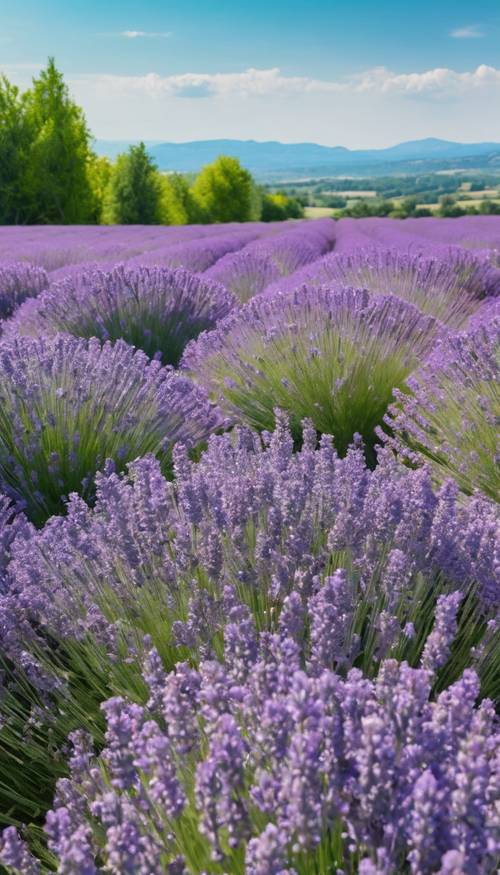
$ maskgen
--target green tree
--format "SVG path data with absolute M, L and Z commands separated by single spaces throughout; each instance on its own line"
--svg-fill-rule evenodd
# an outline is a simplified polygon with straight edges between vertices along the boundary
M 11 84 L 5 76 L 0 76 L 0 224 L 16 224 L 28 221 L 30 209 L 27 173 L 32 132 L 26 110 L 26 100 L 17 87 Z
M 219 156 L 214 162 L 204 167 L 196 178 L 192 188 L 192 195 L 199 210 L 201 220 L 207 222 L 243 222 L 257 219 L 260 215 L 260 199 L 250 173 L 242 167 L 239 161 L 235 158 L 227 156 Z
M 444 195 L 440 197 L 440 204 L 438 214 L 442 217 L 457 217 L 465 215 L 465 210 L 458 205 L 454 196 L 452 195 Z
M 278 221 L 294 218 L 301 218 L 304 214 L 304 209 L 301 203 L 295 199 L 281 193 L 271 194 L 265 192 L 262 196 L 262 201 L 261 220 L 265 222 Z
M 70 97 L 62 75 L 56 68 L 54 59 L 50 58 L 47 67 L 33 83 L 32 87 L 25 95 L 27 121 L 33 135 L 29 153 L 29 164 L 27 170 L 27 183 L 32 203 L 30 221 L 41 223 L 78 223 L 88 221 L 92 212 L 92 193 L 88 175 L 88 166 L 92 156 L 90 145 L 91 139 L 82 110 Z
M 492 215 L 500 215 L 500 203 L 493 201 L 489 199 L 484 199 L 486 200 L 482 200 L 479 206 L 479 211 L 481 214 Z
M 162 224 L 171 225 L 182 225 L 197 221 L 197 213 L 189 183 L 185 176 L 177 173 L 167 175 L 159 175 L 160 196 L 159 201 L 159 219 Z
M 118 156 L 113 169 L 108 187 L 104 217 L 105 221 L 115 224 L 154 224 L 160 222 L 160 186 L 156 165 L 148 154 L 144 143 L 142 141 L 139 145 L 131 146 L 128 151 Z
M 93 156 L 88 167 L 88 174 L 90 186 L 92 194 L 92 221 L 98 224 L 104 222 L 105 201 L 113 169 L 112 163 L 107 157 L 101 156 L 102 157 Z

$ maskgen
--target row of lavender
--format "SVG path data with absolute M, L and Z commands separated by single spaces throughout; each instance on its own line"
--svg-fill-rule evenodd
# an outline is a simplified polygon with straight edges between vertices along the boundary
M 496 265 L 500 223 L 482 217 L 454 222 L 329 221 L 253 227 L 171 230 L 124 229 L 119 253 L 102 237 L 70 258 L 72 240 L 89 229 L 51 231 L 60 254 L 50 260 L 51 244 L 37 228 L 16 240 L 18 258 L 44 251 L 45 265 L 0 268 L 5 290 L 0 357 L 0 628 L 2 675 L 0 747 L 0 808 L 7 827 L 0 842 L 0 858 L 8 872 L 306 875 L 335 872 L 369 875 L 494 873 L 500 860 L 500 738 L 493 705 L 500 700 L 500 603 L 497 427 L 500 272 Z

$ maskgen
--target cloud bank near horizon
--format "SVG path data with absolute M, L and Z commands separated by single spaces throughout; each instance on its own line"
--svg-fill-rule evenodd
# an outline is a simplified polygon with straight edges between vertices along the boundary
M 66 79 L 72 92 L 82 105 L 94 134 L 104 138 L 189 139 L 228 137 L 263 139 L 303 140 L 305 130 L 309 139 L 331 145 L 382 146 L 405 139 L 433 136 L 456 139 L 500 139 L 500 118 L 491 111 L 500 97 L 500 69 L 482 63 L 468 72 L 441 67 L 417 72 L 396 72 L 385 67 L 375 67 L 344 78 L 328 79 L 289 75 L 277 67 L 229 72 L 190 72 L 165 76 L 154 72 L 143 75 L 89 74 L 67 74 Z M 26 76 L 26 70 L 17 68 L 13 78 Z
M 107 74 L 85 74 L 67 78 L 75 84 L 85 82 L 117 94 L 140 93 L 146 96 L 201 97 L 247 96 L 288 95 L 317 93 L 326 94 L 373 93 L 448 97 L 488 88 L 500 88 L 500 69 L 484 64 L 471 71 L 460 72 L 444 67 L 440 67 L 422 72 L 396 73 L 384 67 L 376 67 L 344 79 L 330 80 L 283 74 L 278 67 L 263 69 L 250 68 L 241 72 L 217 73 L 191 73 L 163 76 L 152 72 L 142 76 L 131 76 Z

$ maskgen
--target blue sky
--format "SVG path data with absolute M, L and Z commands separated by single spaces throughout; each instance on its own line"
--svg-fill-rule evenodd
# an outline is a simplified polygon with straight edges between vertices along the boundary
M 142 0 L 20 0 L 17 5 L 2 0 L 0 7 L 0 68 L 14 81 L 26 86 L 50 53 L 54 55 L 76 98 L 81 102 L 95 136 L 120 139 L 136 138 L 177 140 L 231 137 L 317 142 L 358 147 L 384 146 L 406 139 L 434 136 L 471 141 L 500 138 L 500 0 L 481 0 L 477 2 L 365 0 L 275 0 L 244 2 L 221 0 Z

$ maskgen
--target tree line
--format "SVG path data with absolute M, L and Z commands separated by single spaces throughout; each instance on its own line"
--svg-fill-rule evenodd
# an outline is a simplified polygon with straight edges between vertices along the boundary
M 248 171 L 233 157 L 221 156 L 203 168 L 194 178 L 179 174 L 164 174 L 160 172 L 142 142 L 131 147 L 114 161 L 95 155 L 92 146 L 93 140 L 82 109 L 72 100 L 62 75 L 51 57 L 46 67 L 24 93 L 4 76 L 0 76 L 0 224 L 173 224 L 283 220 L 303 217 L 303 208 L 298 200 L 283 194 L 270 194 L 257 185 Z
M 400 219 L 429 217 L 436 216 L 446 218 L 453 218 L 468 215 L 500 215 L 500 203 L 490 199 L 483 199 L 478 206 L 470 205 L 463 205 L 467 202 L 459 203 L 453 194 L 440 196 L 438 210 L 433 210 L 428 207 L 419 205 L 417 197 L 408 197 L 396 202 L 389 200 L 371 198 L 361 199 L 355 202 L 350 206 L 340 210 L 336 214 L 336 218 L 348 217 L 353 218 L 380 217 L 387 217 Z

